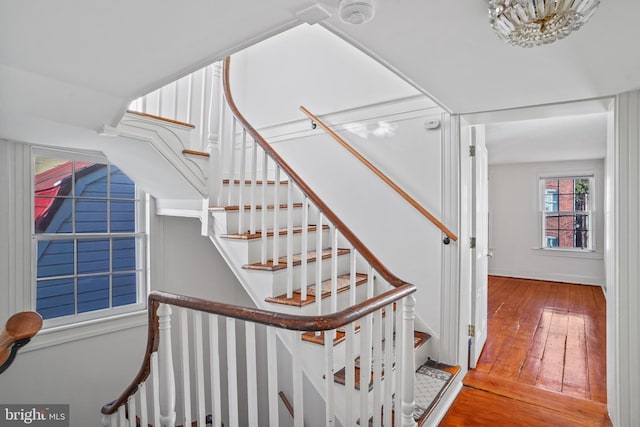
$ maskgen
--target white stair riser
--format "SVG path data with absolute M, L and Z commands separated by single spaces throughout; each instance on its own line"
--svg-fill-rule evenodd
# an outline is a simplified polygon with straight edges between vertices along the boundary
M 248 264 L 261 261 L 262 238 L 248 240 L 242 239 L 232 239 L 222 238 L 221 241 L 228 242 L 230 249 L 241 255 L 241 265 Z M 302 253 L 302 233 L 297 233 L 292 235 L 292 253 Z M 286 256 L 287 252 L 287 235 L 281 235 L 274 238 L 279 239 L 278 252 L 278 256 Z M 308 235 L 306 251 L 315 250 L 316 240 L 316 232 L 309 232 Z M 267 238 L 267 259 L 273 259 L 273 242 L 274 236 Z M 328 230 L 323 230 L 322 235 L 323 248 L 329 246 L 330 242 Z
M 288 274 L 287 269 L 275 271 L 262 271 L 249 269 L 248 276 L 252 278 L 258 275 L 268 276 L 273 290 L 273 296 L 277 296 L 286 293 L 288 280 Z M 302 272 L 302 264 L 293 268 L 292 282 L 294 290 L 301 288 L 303 283 Z M 316 280 L 316 276 L 317 262 L 307 263 L 306 279 L 305 284 L 310 285 L 315 284 Z M 323 260 L 320 266 L 322 280 L 326 280 L 331 277 L 332 265 L 332 258 Z M 349 254 L 338 256 L 338 275 L 349 273 Z
M 227 234 L 243 232 L 248 232 L 250 229 L 251 210 L 244 210 L 243 215 L 243 230 L 239 230 L 240 211 L 216 211 L 212 212 L 212 216 L 216 232 L 222 234 Z M 286 228 L 288 224 L 288 209 L 278 209 L 278 228 Z M 265 212 L 266 229 L 273 229 L 275 212 L 273 209 L 267 209 Z M 298 225 L 302 223 L 302 208 L 294 208 L 292 212 L 293 225 Z M 255 210 L 254 225 L 257 230 L 264 228 L 262 222 L 262 210 Z

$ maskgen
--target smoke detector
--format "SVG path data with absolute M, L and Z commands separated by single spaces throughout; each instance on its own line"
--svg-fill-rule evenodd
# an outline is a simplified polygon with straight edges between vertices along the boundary
M 375 16 L 375 9 L 373 4 L 373 0 L 341 0 L 339 6 L 339 15 L 341 20 L 346 23 L 353 24 L 361 24 L 369 21 Z

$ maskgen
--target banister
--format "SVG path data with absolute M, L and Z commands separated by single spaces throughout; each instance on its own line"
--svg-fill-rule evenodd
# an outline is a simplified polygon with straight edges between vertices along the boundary
M 303 106 L 299 109 L 310 118 L 313 122 L 317 124 L 334 139 L 369 169 L 379 177 L 406 201 L 444 233 L 450 239 L 456 241 L 457 237 L 454 233 L 425 208 L 420 204 L 374 165 L 352 147 L 331 128 L 316 116 Z
M 159 291 L 154 291 L 149 294 L 148 301 L 148 324 L 147 345 L 141 368 L 135 378 L 120 396 L 114 401 L 103 406 L 101 413 L 109 416 L 114 413 L 137 391 L 138 385 L 148 378 L 151 368 L 151 354 L 158 350 L 159 342 L 159 326 L 157 310 L 161 303 L 251 322 L 284 329 L 299 331 L 326 331 L 340 328 L 401 299 L 415 292 L 415 286 L 408 284 L 404 284 L 341 311 L 321 316 L 306 316 L 275 312 L 254 308 L 243 307 L 187 296 Z
M 0 334 L 0 374 L 4 372 L 11 365 L 14 360 L 18 350 L 29 342 L 31 338 L 39 332 L 42 326 L 43 321 L 41 316 L 37 312 L 29 311 L 14 314 L 8 319 L 4 328 Z
M 407 283 L 400 279 L 389 271 L 340 219 L 324 202 L 300 177 L 284 160 L 262 136 L 253 128 L 239 111 L 231 94 L 229 74 L 230 74 L 230 57 L 227 57 L 224 62 L 223 75 L 223 88 L 225 97 L 230 110 L 245 129 L 280 168 L 284 170 L 288 176 L 322 213 L 342 234 L 350 243 L 375 270 L 390 284 L 395 287 L 401 286 Z

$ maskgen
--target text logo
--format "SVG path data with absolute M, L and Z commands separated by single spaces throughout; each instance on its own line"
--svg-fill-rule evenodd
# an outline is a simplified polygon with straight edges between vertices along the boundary
M 69 427 L 69 405 L 36 405 L 31 404 L 27 405 L 0 405 L 0 427 L 24 426 L 57 427 Z

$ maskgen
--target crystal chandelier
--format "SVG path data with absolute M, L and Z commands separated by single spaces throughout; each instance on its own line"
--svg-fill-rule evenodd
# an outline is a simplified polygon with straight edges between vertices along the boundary
M 510 44 L 525 47 L 531 47 L 551 43 L 565 37 L 575 30 L 579 29 L 591 16 L 599 6 L 600 0 L 489 0 L 489 20 L 492 27 L 501 38 Z

